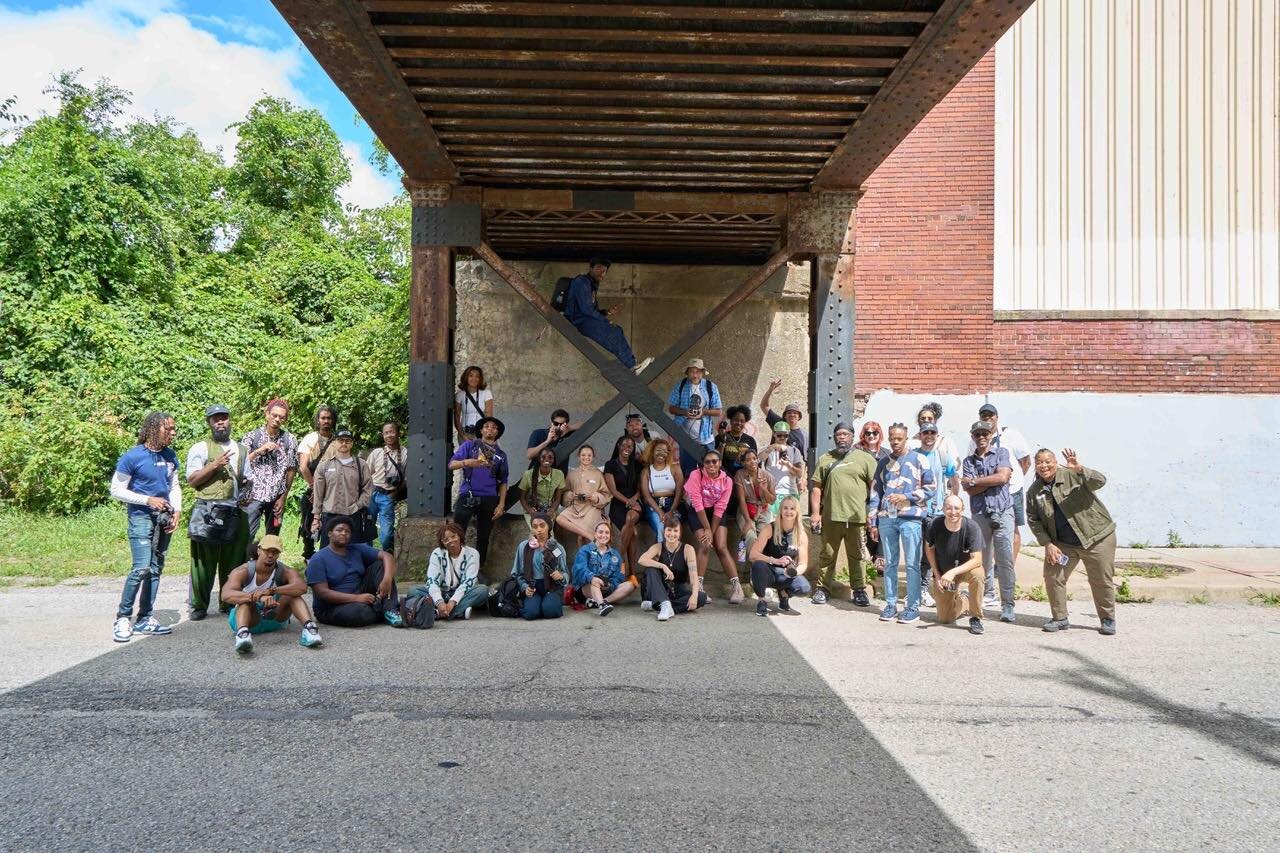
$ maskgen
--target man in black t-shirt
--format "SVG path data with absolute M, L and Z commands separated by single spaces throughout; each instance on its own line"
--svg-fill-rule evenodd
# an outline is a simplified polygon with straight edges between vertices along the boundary
M 938 624 L 949 624 L 955 621 L 965 607 L 959 591 L 960 584 L 968 584 L 969 631 L 973 634 L 983 634 L 982 603 L 984 573 L 982 560 L 983 534 L 977 524 L 963 515 L 964 502 L 957 495 L 950 495 L 944 502 L 943 515 L 934 519 L 926 533 L 925 555 L 932 570 L 931 590 L 936 602 Z

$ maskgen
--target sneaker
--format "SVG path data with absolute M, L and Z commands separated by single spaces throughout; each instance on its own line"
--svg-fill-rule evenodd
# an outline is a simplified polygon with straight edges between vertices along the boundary
M 172 627 L 159 623 L 153 616 L 149 616 L 145 620 L 141 620 L 133 626 L 133 631 L 136 634 L 153 635 L 167 635 L 172 633 Z
M 742 602 L 745 597 L 740 581 L 736 578 L 731 580 L 731 591 L 728 600 L 730 604 L 738 604 Z
M 192 610 L 189 615 L 190 621 L 203 621 L 207 616 L 207 610 L 203 609 L 196 610 Z
M 969 633 L 976 635 L 980 635 L 984 633 L 984 628 L 982 622 L 982 620 L 976 617 L 970 617 L 969 622 Z
M 633 368 L 633 372 L 638 376 L 653 363 L 654 359 L 653 357 L 647 357 Z
M 768 617 L 768 603 L 763 599 L 758 599 L 756 607 L 756 615 L 762 617 Z
M 902 610 L 897 619 L 898 623 L 903 624 L 908 624 L 918 620 L 920 615 L 918 608 L 908 606 Z
M 1070 625 L 1068 620 L 1064 619 L 1062 620 L 1053 620 L 1047 623 L 1042 626 L 1042 631 L 1052 633 L 1069 629 Z
M 785 612 L 791 612 L 791 606 L 789 601 L 790 596 L 786 594 L 781 594 L 778 598 L 778 610 Z
M 600 616 L 603 617 L 607 615 L 614 610 L 614 605 L 606 602 L 599 606 Z
M 921 595 L 921 605 L 925 607 L 934 608 L 936 604 L 935 600 L 928 589 L 923 589 Z
M 399 628 L 404 627 L 404 623 L 399 613 L 395 611 L 388 610 L 383 613 L 386 622 L 393 627 Z
M 599 606 L 597 602 L 593 599 L 587 597 L 586 604 L 587 609 L 594 609 Z
M 880 621 L 893 621 L 897 616 L 896 604 L 887 604 L 879 616 Z
M 1099 634 L 1111 636 L 1116 634 L 1116 624 L 1114 619 L 1102 619 L 1099 630 Z
M 132 626 L 129 617 L 122 617 L 115 619 L 113 631 L 113 641 L 121 643 L 125 643 L 130 641 L 132 633 Z
M 820 588 L 815 590 L 811 599 L 812 603 L 816 605 L 823 605 L 827 603 L 828 599 L 828 595 L 826 591 Z
M 237 653 L 244 654 L 252 653 L 254 644 L 249 628 L 239 629 L 236 635 L 234 645 L 234 649 Z
M 300 635 L 299 642 L 303 647 L 317 647 L 322 645 L 322 640 L 314 624 L 309 623 L 304 626 Z
M 665 601 L 661 603 L 657 618 L 658 621 L 666 621 L 672 618 L 674 614 L 673 607 L 669 601 Z
M 865 589 L 858 589 L 853 593 L 852 602 L 856 607 L 868 607 L 872 605 Z
M 640 608 L 642 612 L 651 612 L 653 609 L 653 602 L 645 600 L 640 603 Z
M 1004 604 L 1001 609 L 1000 621 L 1008 623 L 1012 623 L 1015 621 L 1014 606 L 1013 604 Z
M 468 606 L 464 611 L 462 616 L 463 620 L 470 620 L 472 616 L 473 611 L 472 607 Z
M 994 608 L 999 602 L 997 593 L 993 590 L 989 590 L 984 594 L 983 601 L 984 607 Z

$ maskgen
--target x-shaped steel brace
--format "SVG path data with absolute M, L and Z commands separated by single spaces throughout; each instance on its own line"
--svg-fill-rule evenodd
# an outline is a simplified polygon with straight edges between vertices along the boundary
M 619 393 L 594 413 L 581 428 L 557 446 L 557 462 L 563 462 L 579 446 L 606 423 L 630 401 L 656 425 L 677 441 L 683 449 L 695 459 L 700 458 L 703 448 L 684 430 L 678 427 L 666 411 L 664 403 L 647 385 L 678 360 L 736 307 L 752 295 L 781 267 L 792 257 L 791 251 L 785 248 L 775 253 L 736 289 L 669 347 L 639 377 L 623 366 L 610 355 L 597 348 L 543 298 L 535 285 L 505 261 L 485 242 L 474 251 L 482 259 L 579 351 L 583 353 Z

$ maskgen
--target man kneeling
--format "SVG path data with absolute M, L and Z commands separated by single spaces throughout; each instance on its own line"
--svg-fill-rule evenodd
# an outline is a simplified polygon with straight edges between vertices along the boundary
M 977 524 L 963 515 L 963 501 L 956 494 L 946 497 L 943 507 L 943 515 L 933 520 L 926 534 L 925 554 L 932 569 L 932 593 L 936 601 L 938 624 L 950 624 L 956 620 L 965 606 L 958 588 L 962 582 L 968 585 L 969 632 L 975 634 L 983 634 L 982 615 L 982 601 L 984 581 L 984 572 L 982 559 L 983 533 Z
M 392 555 L 367 545 L 351 542 L 352 522 L 347 516 L 338 516 L 327 523 L 328 545 L 316 552 L 307 565 L 306 580 L 311 585 L 317 620 L 324 623 L 344 627 L 363 627 L 383 620 L 395 627 L 402 627 L 395 578 L 395 562 Z
M 221 595 L 222 601 L 234 606 L 228 620 L 235 637 L 235 651 L 245 654 L 253 651 L 252 635 L 280 630 L 288 624 L 291 614 L 303 625 L 299 641 L 303 647 L 318 647 L 322 642 L 309 608 L 303 598 L 307 588 L 305 580 L 293 569 L 279 561 L 283 543 L 277 535 L 267 535 L 252 549 L 257 556 L 231 571 Z

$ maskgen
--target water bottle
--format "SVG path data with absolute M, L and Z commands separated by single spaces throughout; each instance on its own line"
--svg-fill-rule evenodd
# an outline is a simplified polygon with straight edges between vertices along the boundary
M 898 509 L 896 504 L 890 501 L 888 503 L 887 517 L 892 518 L 898 518 Z
M 747 547 L 745 538 L 739 540 L 737 551 L 737 562 L 742 563 L 746 562 Z

